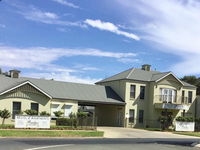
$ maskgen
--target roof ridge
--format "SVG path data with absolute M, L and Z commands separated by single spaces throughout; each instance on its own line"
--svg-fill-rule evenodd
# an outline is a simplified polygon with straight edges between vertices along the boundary
M 171 73 L 171 71 L 167 72 L 160 72 L 152 74 L 153 75 L 162 74 L 167 73 Z
M 130 68 L 126 70 L 113 75 L 102 80 L 96 82 L 96 83 L 100 83 L 108 79 L 118 75 L 125 72 L 129 70 L 132 70 L 134 68 Z
M 132 74 L 135 69 L 136 68 L 132 68 L 130 72 L 129 73 L 126 78 L 128 79 L 131 74 Z

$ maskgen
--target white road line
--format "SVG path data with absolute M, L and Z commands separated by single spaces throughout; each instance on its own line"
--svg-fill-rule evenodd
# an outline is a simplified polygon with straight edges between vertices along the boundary
M 26 149 L 23 150 L 37 150 L 51 148 L 59 147 L 72 146 L 74 144 L 64 144 L 62 145 L 56 145 L 48 146 L 38 147 Z

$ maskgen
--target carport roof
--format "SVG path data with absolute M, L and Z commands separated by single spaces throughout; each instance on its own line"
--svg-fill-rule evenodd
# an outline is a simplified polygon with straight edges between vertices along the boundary
M 122 105 L 126 104 L 123 101 L 110 87 L 106 86 L 98 85 L 82 84 L 78 83 L 64 82 L 52 80 L 40 79 L 22 77 L 18 78 L 12 78 L 2 75 L 0 75 L 0 93 L 2 93 L 16 86 L 28 81 L 40 89 L 40 90 L 49 95 L 54 99 L 71 100 L 76 100 L 82 102 L 98 103 L 113 104 L 117 104 Z

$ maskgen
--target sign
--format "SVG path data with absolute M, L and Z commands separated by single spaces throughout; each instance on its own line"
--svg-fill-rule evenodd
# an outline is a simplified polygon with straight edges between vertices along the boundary
M 178 131 L 194 131 L 195 127 L 195 123 L 193 122 L 184 122 L 176 121 L 176 125 L 175 130 Z
M 16 115 L 15 118 L 15 128 L 50 128 L 50 117 L 44 116 L 30 116 L 20 115 Z

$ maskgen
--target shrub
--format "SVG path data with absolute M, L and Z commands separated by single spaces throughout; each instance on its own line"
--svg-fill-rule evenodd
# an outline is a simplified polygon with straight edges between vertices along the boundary
M 60 118 L 64 113 L 60 111 L 55 111 L 54 114 L 57 118 Z
M 38 115 L 38 112 L 35 110 L 28 109 L 24 111 L 27 115 L 33 116 L 34 115 Z
M 87 118 L 88 112 L 79 112 L 78 111 L 77 116 L 79 119 L 83 119 Z
M 40 116 L 50 116 L 50 113 L 46 112 L 47 111 L 42 111 L 40 114 Z
M 71 126 L 72 124 L 72 119 L 68 118 L 57 118 L 56 123 L 56 125 L 61 126 Z
M 2 121 L 2 125 L 4 125 L 5 119 L 9 118 L 11 115 L 11 113 L 6 109 L 2 110 L 0 110 L 0 116 L 3 120 Z
M 176 121 L 187 122 L 193 122 L 194 121 L 193 117 L 184 117 L 180 116 L 176 118 Z

